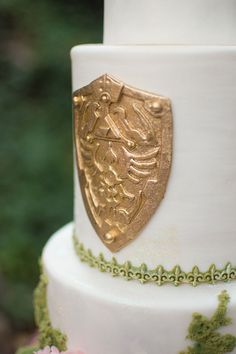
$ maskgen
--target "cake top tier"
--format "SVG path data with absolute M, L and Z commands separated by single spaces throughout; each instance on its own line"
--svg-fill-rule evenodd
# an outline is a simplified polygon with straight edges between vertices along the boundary
M 104 44 L 147 44 L 210 45 L 236 45 L 236 0 L 105 0 L 104 33 Z

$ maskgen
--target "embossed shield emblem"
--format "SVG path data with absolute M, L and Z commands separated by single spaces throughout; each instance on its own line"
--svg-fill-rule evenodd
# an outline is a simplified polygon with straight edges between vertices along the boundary
M 172 151 L 172 117 L 171 104 L 168 98 L 133 88 L 106 74 L 89 84 L 73 93 L 74 115 L 74 126 L 77 162 L 81 189 L 86 209 L 92 224 L 103 243 L 113 252 L 117 251 L 126 245 L 137 236 L 139 232 L 148 221 L 159 205 L 164 195 L 170 171 Z

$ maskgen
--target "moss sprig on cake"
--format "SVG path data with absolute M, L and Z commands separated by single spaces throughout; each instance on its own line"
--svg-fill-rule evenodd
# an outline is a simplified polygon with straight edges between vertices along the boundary
M 55 346 L 61 351 L 65 351 L 67 348 L 67 337 L 58 329 L 53 328 L 50 321 L 47 304 L 47 288 L 48 280 L 41 266 L 41 271 L 40 280 L 38 285 L 35 291 L 34 297 L 35 313 L 35 317 L 36 323 L 39 329 L 39 344 L 41 348 L 48 346 Z
M 229 334 L 222 334 L 218 332 L 219 329 L 232 323 L 231 317 L 227 317 L 227 310 L 230 299 L 228 292 L 224 291 L 218 296 L 219 302 L 218 307 L 213 315 L 210 319 L 203 315 L 198 313 L 193 313 L 193 319 L 189 327 L 187 339 L 189 339 L 194 342 L 193 346 L 187 348 L 187 350 L 181 352 L 180 354 L 223 354 L 232 352 L 236 347 L 236 336 Z

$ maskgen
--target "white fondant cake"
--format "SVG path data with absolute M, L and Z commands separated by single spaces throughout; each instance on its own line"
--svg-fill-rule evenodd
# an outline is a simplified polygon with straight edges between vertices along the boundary
M 228 262 L 233 262 L 236 244 L 236 220 L 235 216 L 236 204 L 236 126 L 235 122 L 236 112 L 235 98 L 236 94 L 236 47 L 168 46 L 111 46 L 89 45 L 75 47 L 72 51 L 73 87 L 74 91 L 107 72 L 135 87 L 140 87 L 145 90 L 159 93 L 170 98 L 172 102 L 174 131 L 173 138 L 173 159 L 170 177 L 164 198 L 156 212 L 135 241 L 115 254 L 118 261 L 122 263 L 128 260 L 137 266 L 144 262 L 151 268 L 161 264 L 168 269 L 178 264 L 188 272 L 196 264 L 205 272 L 213 262 L 220 268 Z M 75 214 L 76 234 L 86 247 L 91 249 L 96 256 L 101 252 L 110 260 L 114 255 L 101 242 L 88 218 L 81 195 L 76 172 L 75 176 Z
M 192 312 L 199 312 L 210 318 L 217 306 L 217 297 L 226 287 L 231 298 L 228 310 L 234 324 L 223 329 L 222 333 L 236 333 L 236 283 L 199 286 L 195 288 L 191 286 L 181 286 L 177 287 L 169 286 L 158 287 L 152 284 L 141 285 L 135 282 L 127 282 L 120 278 L 113 278 L 108 274 L 101 273 L 79 261 L 70 242 L 73 224 L 69 224 L 56 233 L 50 240 L 43 254 L 43 261 L 48 279 L 48 302 L 50 317 L 54 327 L 59 329 L 68 336 L 68 349 L 80 349 L 86 354 L 178 354 L 190 344 L 186 339 L 188 327 L 192 319 Z
M 222 270 L 229 262 L 235 267 L 234 256 L 236 244 L 236 120 L 236 26 L 235 22 L 236 0 L 145 0 L 105 0 L 105 18 L 104 45 L 86 45 L 72 48 L 73 91 L 77 90 L 106 73 L 134 87 L 168 97 L 171 101 L 173 113 L 173 158 L 170 176 L 164 199 L 150 220 L 141 231 L 136 239 L 116 253 L 111 252 L 100 240 L 89 219 L 81 194 L 78 177 L 78 170 L 75 163 L 75 215 L 74 232 L 78 242 L 82 242 L 85 251 L 90 249 L 93 256 L 111 263 L 114 256 L 119 264 L 131 265 L 145 269 L 153 269 L 159 265 L 171 271 L 177 265 L 187 274 L 196 266 L 194 276 L 197 280 L 197 268 L 206 273 L 212 264 Z M 68 225 L 53 236 L 45 248 L 43 255 L 43 265 L 48 279 L 47 300 L 51 324 L 67 335 L 69 349 L 81 349 L 87 354 L 178 354 L 189 345 L 186 337 L 193 311 L 210 317 L 217 306 L 217 297 L 225 288 L 230 296 L 229 314 L 233 321 L 230 332 L 236 334 L 236 282 L 226 283 L 220 282 L 214 285 L 202 284 L 197 287 L 186 285 L 175 287 L 170 285 L 142 284 L 134 280 L 126 282 L 122 278 L 101 272 L 80 261 L 73 248 L 72 235 L 72 225 Z M 226 269 L 225 276 L 236 278 L 234 270 Z M 218 273 L 214 270 L 211 283 L 218 280 Z
M 235 26 L 236 10 L 236 5 L 235 0 L 150 0 L 145 1 L 141 0 L 105 0 L 104 33 L 104 44 L 108 45 L 115 44 L 145 44 L 153 45 L 158 44 L 171 45 L 175 44 L 180 45 L 236 45 L 236 30 Z

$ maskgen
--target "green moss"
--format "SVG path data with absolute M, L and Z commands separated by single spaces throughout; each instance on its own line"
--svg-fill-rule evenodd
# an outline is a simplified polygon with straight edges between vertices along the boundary
M 35 315 L 36 323 L 39 329 L 39 343 L 40 347 L 50 346 L 55 345 L 59 350 L 64 351 L 67 349 L 66 345 L 67 341 L 67 337 L 59 330 L 52 327 L 49 316 L 47 305 L 47 298 L 46 293 L 48 281 L 46 276 L 42 271 L 40 276 L 40 280 L 38 285 L 35 291 L 34 301 L 35 307 Z
M 226 291 L 224 291 L 218 296 L 219 302 L 218 306 L 213 316 L 209 319 L 201 314 L 195 313 L 193 315 L 193 319 L 189 327 L 187 339 L 193 340 L 194 344 L 192 347 L 188 347 L 186 351 L 181 352 L 180 354 L 222 354 L 231 352 L 235 349 L 236 345 L 236 337 L 230 334 L 220 334 L 217 330 L 224 326 L 231 324 L 231 318 L 227 317 L 227 309 L 230 298 Z
M 39 349 L 36 347 L 29 346 L 27 347 L 23 347 L 17 350 L 16 354 L 32 354 Z

